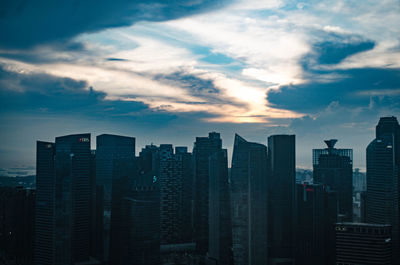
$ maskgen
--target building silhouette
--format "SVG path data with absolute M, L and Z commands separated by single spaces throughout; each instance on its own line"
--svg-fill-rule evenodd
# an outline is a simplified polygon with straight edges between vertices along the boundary
M 336 192 L 328 191 L 322 184 L 297 184 L 297 205 L 296 209 L 297 213 L 296 231 L 296 242 L 295 251 L 296 265 L 309 265 L 334 264 L 335 260 L 335 247 L 334 243 L 335 237 L 333 227 L 337 220 L 337 199 Z
M 182 161 L 175 158 L 172 145 L 170 144 L 161 144 L 159 148 L 159 171 L 158 178 L 160 190 L 160 202 L 161 242 L 163 244 L 174 244 L 182 242 L 182 208 L 181 210 L 182 202 L 182 186 L 183 182 Z
M 267 223 L 268 219 L 267 212 L 267 185 L 268 169 L 267 150 L 266 146 L 261 144 L 248 142 L 237 134 L 235 136 L 232 160 L 231 176 L 232 224 L 233 251 L 234 265 L 247 265 L 268 264 L 267 228 Z
M 90 209 L 91 205 L 90 166 L 91 153 L 90 148 L 90 134 L 76 134 L 56 138 L 55 143 L 37 142 L 37 190 L 36 213 L 36 251 L 35 260 L 36 264 L 71 264 L 90 260 Z
M 36 189 L 37 187 L 35 209 L 36 214 L 35 219 L 35 264 L 52 265 L 55 261 L 55 239 L 54 241 L 55 233 L 55 191 L 56 193 L 55 184 L 55 143 L 37 141 L 36 148 Z
M 389 225 L 372 224 L 364 223 L 353 223 L 345 222 L 335 224 L 336 242 L 336 264 L 340 265 L 349 264 L 378 265 L 387 265 L 392 264 L 392 253 L 391 226 Z
M 160 265 L 160 194 L 157 179 L 154 179 L 152 174 L 146 173 L 138 175 L 134 178 L 126 178 L 120 179 L 126 188 L 120 201 L 121 211 L 121 215 L 119 219 L 121 229 L 123 232 L 119 238 L 119 256 L 110 256 L 111 264 L 138 265 Z
M 367 146 L 367 190 L 366 195 L 365 218 L 367 223 L 388 224 L 392 225 L 392 234 L 393 258 L 396 263 L 399 259 L 399 177 L 400 131 L 400 127 L 396 117 L 382 117 L 376 127 L 376 138 Z
M 268 138 L 268 155 L 270 170 L 270 174 L 268 178 L 268 232 L 270 264 L 292 264 L 294 260 L 294 245 L 295 205 L 295 135 L 273 135 Z
M 233 264 L 232 247 L 232 236 L 231 213 L 230 189 L 228 175 L 227 149 L 224 149 L 211 155 L 209 159 L 209 198 L 210 202 L 209 207 L 209 249 L 207 257 L 208 261 L 208 264 L 223 265 L 221 264 L 228 265 Z
M 193 150 L 194 164 L 194 217 L 193 221 L 194 227 L 193 229 L 194 233 L 194 239 L 198 253 L 205 255 L 208 250 L 209 236 L 209 215 L 209 156 L 215 153 L 222 150 L 222 141 L 219 133 L 211 132 L 208 137 L 196 137 Z
M 35 205 L 35 190 L 22 188 L 24 187 L 0 187 L 0 264 L 5 264 L 28 265 L 33 264 L 34 252 L 34 241 Z
M 117 168 L 120 165 L 125 163 L 132 164 L 135 158 L 135 138 L 123 136 L 106 134 L 103 134 L 96 137 L 95 171 L 97 198 L 97 216 L 96 223 L 97 228 L 102 227 L 101 231 L 96 231 L 95 235 L 96 251 L 95 250 L 96 256 L 99 260 L 107 261 L 109 257 L 110 239 L 111 211 L 113 185 L 113 180 L 120 178 L 124 171 Z M 101 214 L 101 207 L 103 212 Z
M 181 230 L 181 242 L 186 243 L 193 241 L 193 230 L 192 226 L 193 222 L 193 191 L 194 193 L 193 184 L 193 158 L 192 154 L 188 152 L 187 147 L 175 147 L 175 159 L 179 165 L 179 169 L 182 173 L 181 196 L 180 216 L 182 225 Z
M 352 221 L 353 215 L 353 196 L 352 198 L 353 183 L 352 179 L 353 173 L 352 165 L 353 155 L 352 149 L 337 149 L 333 147 L 338 140 L 332 139 L 330 140 L 326 140 L 327 148 L 323 149 L 313 149 L 313 161 L 314 183 L 320 183 L 324 185 L 329 186 L 331 190 L 337 191 L 338 199 L 339 214 L 342 215 L 343 221 Z

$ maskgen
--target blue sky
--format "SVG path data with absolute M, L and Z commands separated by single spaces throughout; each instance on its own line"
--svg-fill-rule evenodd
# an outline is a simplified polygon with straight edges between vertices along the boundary
M 265 143 L 268 135 L 283 133 L 297 134 L 297 166 L 311 168 L 311 149 L 323 147 L 323 139 L 338 138 L 338 147 L 354 148 L 354 167 L 365 168 L 365 148 L 374 137 L 374 127 L 381 116 L 393 115 L 400 118 L 400 5 L 399 0 L 368 1 L 293 1 L 289 0 L 219 1 L 204 0 L 182 1 L 56 1 L 10 0 L 1 3 L 0 28 L 0 59 L 0 168 L 32 168 L 35 164 L 35 140 L 53 140 L 55 136 L 71 133 L 92 132 L 92 138 L 101 133 L 113 133 L 135 136 L 137 140 L 137 153 L 146 143 L 170 143 L 192 147 L 196 136 L 204 136 L 210 131 L 221 132 L 224 145 L 230 153 L 235 131 L 250 141 Z

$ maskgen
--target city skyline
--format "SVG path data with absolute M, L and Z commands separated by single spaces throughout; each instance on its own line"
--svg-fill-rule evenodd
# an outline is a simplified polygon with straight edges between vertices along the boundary
M 376 1 L 331 1 L 254 0 L 146 1 L 87 2 L 59 1 L 56 6 L 47 1 L 17 0 L 1 2 L 0 33 L 4 37 L 0 41 L 0 176 L 10 172 L 34 172 L 36 140 L 50 141 L 52 136 L 88 132 L 95 136 L 105 133 L 135 137 L 138 150 L 150 143 L 192 147 L 196 137 L 212 131 L 220 132 L 230 163 L 235 132 L 252 141 L 266 144 L 268 134 L 296 134 L 296 167 L 312 168 L 311 149 L 323 147 L 322 140 L 339 138 L 338 147 L 354 149 L 353 168 L 366 169 L 365 148 L 374 136 L 375 121 L 384 116 L 400 116 L 400 28 L 395 26 L 400 24 L 400 4 L 397 0 Z

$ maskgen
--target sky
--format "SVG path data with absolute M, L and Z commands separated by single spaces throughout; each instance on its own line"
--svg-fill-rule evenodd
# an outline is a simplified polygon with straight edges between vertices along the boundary
M 338 138 L 337 148 L 354 148 L 354 166 L 365 170 L 365 148 L 374 137 L 376 124 L 381 116 L 400 116 L 400 0 L 365 1 L 349 0 L 301 1 L 283 0 L 235 0 L 181 0 L 95 1 L 5 0 L 0 2 L 0 152 L 0 175 L 34 171 L 36 140 L 54 141 L 55 136 L 88 132 L 92 133 L 92 147 L 95 148 L 95 137 L 103 132 L 137 137 L 136 155 L 145 144 L 171 143 L 176 146 L 185 145 L 191 150 L 196 136 L 205 136 L 212 131 L 221 132 L 223 145 L 231 155 L 235 132 L 249 141 L 266 144 L 269 134 L 296 134 L 296 165 L 301 168 L 312 168 L 311 156 L 313 148 L 324 148 L 324 139 Z

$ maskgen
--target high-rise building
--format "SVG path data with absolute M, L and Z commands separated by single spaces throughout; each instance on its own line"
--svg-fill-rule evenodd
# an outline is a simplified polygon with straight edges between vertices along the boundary
M 209 220 L 208 216 L 209 210 L 209 157 L 216 152 L 222 150 L 222 141 L 219 133 L 211 132 L 208 137 L 196 137 L 196 141 L 194 144 L 193 152 L 194 162 L 194 216 L 194 240 L 195 240 L 198 253 L 204 254 L 208 251 L 209 235 L 208 224 Z
M 296 265 L 310 265 L 333 264 L 335 259 L 334 250 L 334 233 L 333 226 L 336 222 L 337 214 L 337 201 L 335 192 L 327 191 L 323 185 L 319 184 L 305 184 L 297 184 L 297 205 L 296 209 L 297 213 L 296 232 L 296 245 L 295 249 Z
M 236 134 L 234 144 L 231 173 L 232 227 L 233 249 L 234 265 L 247 265 L 268 264 L 267 227 L 268 218 L 267 213 L 268 204 L 267 197 L 267 184 L 268 170 L 267 149 L 265 145 L 249 142 Z M 292 176 L 294 181 L 294 173 Z
M 29 265 L 33 264 L 34 248 L 34 233 L 35 190 L 25 189 L 22 187 L 0 187 L 0 264 L 6 264 Z
M 313 161 L 314 183 L 320 183 L 329 186 L 331 190 L 337 190 L 339 210 L 339 214 L 342 215 L 345 221 L 352 221 L 353 215 L 353 199 L 352 195 L 353 187 L 353 183 L 352 179 L 353 171 L 352 167 L 353 153 L 352 149 L 337 149 L 333 147 L 338 140 L 333 139 L 324 141 L 328 147 L 324 149 L 313 149 Z
M 372 224 L 364 223 L 353 223 L 345 222 L 335 224 L 336 240 L 336 265 L 354 265 L 358 264 L 369 265 L 387 265 L 392 264 L 392 249 L 391 226 L 389 225 Z
M 181 243 L 182 239 L 182 220 L 181 216 L 182 194 L 182 166 L 181 161 L 175 159 L 175 156 L 173 152 L 173 148 L 171 144 L 161 144 L 159 148 L 159 172 L 158 176 L 160 192 L 160 203 L 161 241 L 162 244 L 172 244 Z
M 123 212 L 124 214 L 123 223 L 126 228 L 126 233 L 128 237 L 126 246 L 122 247 L 127 251 L 122 251 L 121 264 L 144 265 L 160 265 L 160 196 L 158 180 L 153 178 L 150 174 L 139 175 L 133 182 L 132 186 L 128 194 L 123 200 Z
M 268 231 L 270 264 L 292 264 L 294 257 L 294 241 L 295 209 L 295 135 L 273 135 L 268 138 L 268 155 L 270 170 L 270 174 L 268 177 Z
M 37 141 L 36 156 L 36 185 L 37 191 L 36 195 L 35 212 L 35 264 L 51 265 L 55 263 L 55 243 L 54 239 L 55 235 L 55 197 L 56 193 L 55 182 L 55 143 Z
M 209 264 L 218 265 L 228 265 L 233 264 L 232 247 L 232 237 L 230 193 L 230 189 L 228 175 L 227 150 L 223 148 L 223 150 L 213 154 L 209 159 L 209 209 L 209 249 L 207 259 L 208 257 Z
M 193 173 L 193 165 L 192 154 L 187 151 L 187 147 L 175 147 L 175 160 L 179 162 L 181 173 L 182 171 L 182 182 L 181 186 L 182 188 L 181 195 L 181 199 L 180 214 L 182 226 L 181 231 L 181 241 L 185 243 L 192 242 L 193 238 L 193 230 L 192 226 L 193 220 Z
M 101 230 L 95 233 L 95 244 L 96 242 L 95 253 L 97 259 L 107 261 L 109 256 L 110 240 L 111 205 L 112 203 L 113 180 L 120 178 L 125 175 L 133 175 L 133 172 L 129 172 L 133 165 L 135 158 L 135 138 L 123 136 L 106 134 L 103 134 L 96 137 L 95 171 L 97 208 L 95 211 L 98 216 L 96 219 L 96 227 Z M 126 167 L 124 166 L 128 163 L 130 166 Z
M 399 177 L 400 155 L 400 125 L 395 117 L 382 117 L 376 127 L 376 138 L 367 146 L 367 185 L 365 213 L 366 217 L 366 222 L 371 223 L 384 224 L 388 224 L 392 225 L 392 232 L 393 258 L 395 262 L 399 260 L 399 202 Z
M 37 190 L 36 213 L 36 264 L 72 264 L 89 260 L 90 250 L 90 210 L 91 198 L 90 161 L 91 157 L 90 144 L 90 134 L 78 134 L 56 137 L 55 143 L 37 142 Z

